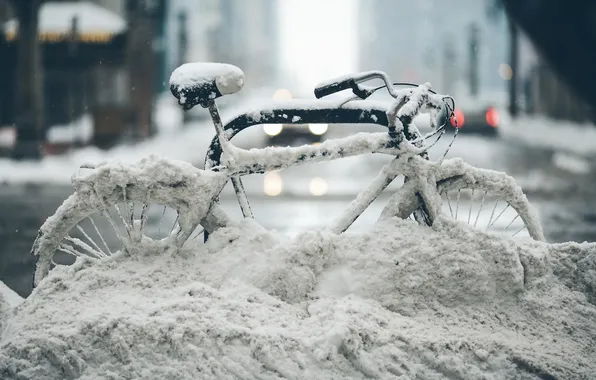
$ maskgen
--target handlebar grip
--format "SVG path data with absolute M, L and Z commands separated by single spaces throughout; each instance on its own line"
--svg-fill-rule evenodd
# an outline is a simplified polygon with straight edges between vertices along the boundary
M 314 91 L 314 94 L 317 99 L 333 94 L 337 92 L 356 87 L 356 82 L 354 78 L 350 77 L 346 78 L 343 78 L 334 80 L 333 82 L 326 84 L 321 84 L 316 87 Z

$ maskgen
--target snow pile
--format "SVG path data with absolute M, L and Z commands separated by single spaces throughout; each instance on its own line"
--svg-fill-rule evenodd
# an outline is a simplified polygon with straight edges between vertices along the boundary
M 443 220 L 432 230 L 408 221 L 392 219 L 376 225 L 371 233 L 334 235 L 324 232 L 306 232 L 292 239 L 265 231 L 249 221 L 216 232 L 207 244 L 190 247 L 179 256 L 130 257 L 118 255 L 94 265 L 79 259 L 73 266 L 54 269 L 8 322 L 0 340 L 0 373 L 3 379 L 67 379 L 160 378 L 176 379 L 279 378 L 301 379 L 374 378 L 454 378 L 515 379 L 587 378 L 596 373 L 593 353 L 596 348 L 596 307 L 587 301 L 594 299 L 596 247 L 586 244 L 549 245 L 532 241 L 518 246 L 511 241 L 465 229 Z
M 47 141 L 51 143 L 65 143 L 74 142 L 89 143 L 93 137 L 94 131 L 93 117 L 89 114 L 85 114 L 78 119 L 72 122 L 71 124 L 54 126 L 48 129 L 47 136 Z

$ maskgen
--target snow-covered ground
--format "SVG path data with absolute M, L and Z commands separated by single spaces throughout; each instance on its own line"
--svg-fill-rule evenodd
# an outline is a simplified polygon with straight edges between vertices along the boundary
M 405 220 L 390 219 L 364 234 L 333 235 L 325 232 L 306 232 L 292 238 L 268 232 L 249 221 L 216 232 L 206 245 L 189 246 L 180 256 L 170 256 L 147 252 L 145 256 L 116 256 L 96 264 L 80 259 L 72 266 L 55 269 L 26 300 L 10 311 L 0 336 L 0 371 L 5 379 L 111 379 L 115 378 L 222 379 L 338 379 L 389 378 L 462 379 L 587 379 L 595 375 L 596 325 L 595 288 L 596 246 L 585 244 L 551 245 L 527 241 L 518 243 L 466 229 L 445 220 L 430 229 Z

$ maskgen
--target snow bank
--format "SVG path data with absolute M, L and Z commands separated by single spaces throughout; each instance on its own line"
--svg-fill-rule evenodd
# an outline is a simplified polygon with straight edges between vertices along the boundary
M 512 241 L 462 229 L 459 225 L 442 220 L 434 231 L 405 220 L 389 219 L 366 234 L 331 235 L 325 232 L 306 232 L 291 239 L 266 231 L 249 221 L 214 233 L 207 244 L 188 248 L 179 256 L 130 257 L 118 255 L 94 265 L 79 259 L 73 266 L 55 269 L 16 310 L 0 337 L 0 373 L 3 379 L 61 379 L 166 378 L 170 379 L 285 378 L 294 379 L 429 378 L 506 379 L 588 378 L 596 372 L 593 354 L 596 347 L 596 307 L 588 301 L 594 301 L 596 247 L 586 244 L 549 245 L 532 241 L 517 246 Z

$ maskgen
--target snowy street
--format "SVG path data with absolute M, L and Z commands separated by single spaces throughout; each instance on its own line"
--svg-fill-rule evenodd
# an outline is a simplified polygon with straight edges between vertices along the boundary
M 379 0 L 118 0 L 34 1 L 0 0 L 0 276 L 0 380 L 122 379 L 495 379 L 596 379 L 596 92 L 590 72 L 596 61 L 592 30 L 596 8 L 580 0 L 541 2 L 530 0 L 422 0 L 410 2 Z

